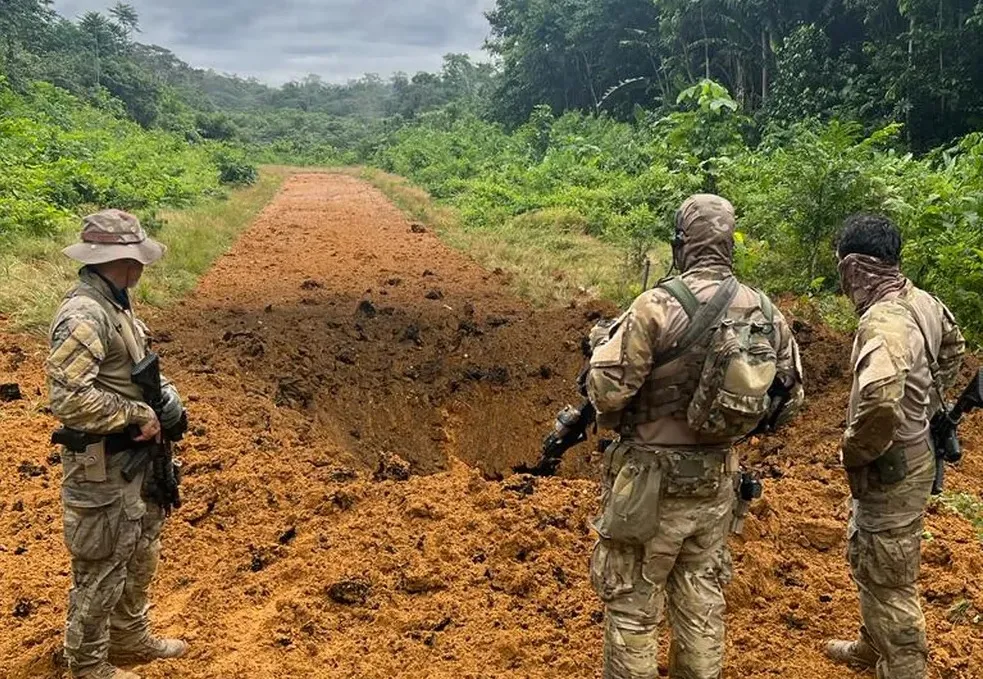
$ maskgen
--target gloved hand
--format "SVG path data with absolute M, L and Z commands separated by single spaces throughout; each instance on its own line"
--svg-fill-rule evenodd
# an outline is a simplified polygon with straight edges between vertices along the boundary
M 185 411 L 179 395 L 176 389 L 172 386 L 168 384 L 162 390 L 163 404 L 161 422 L 162 427 L 165 431 L 172 430 L 180 424 Z

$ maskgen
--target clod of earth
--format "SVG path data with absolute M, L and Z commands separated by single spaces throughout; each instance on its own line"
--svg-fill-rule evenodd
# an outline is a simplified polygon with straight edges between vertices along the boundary
M 370 300 L 364 300 L 359 303 L 356 311 L 356 315 L 371 319 L 376 317 L 377 310 Z
M 312 279 L 306 279 L 301 285 L 301 289 L 308 290 L 319 289 L 324 287 L 324 283 L 318 280 Z
M 418 223 L 411 223 L 410 228 L 411 232 L 419 234 L 422 233 L 426 233 L 427 231 L 426 227 L 422 224 Z
M 409 479 L 411 470 L 410 464 L 399 456 L 391 453 L 381 453 L 378 467 L 374 477 L 376 481 L 405 481 Z
M 443 292 L 439 289 L 434 288 L 428 291 L 425 295 L 426 299 L 435 300 L 440 300 L 444 298 Z
M 23 399 L 19 384 L 14 383 L 8 383 L 0 385 L 0 402 L 11 402 Z
M 331 600 L 339 604 L 346 605 L 361 605 L 366 603 L 371 591 L 371 585 L 367 581 L 356 579 L 339 581 L 329 586 L 326 593 Z

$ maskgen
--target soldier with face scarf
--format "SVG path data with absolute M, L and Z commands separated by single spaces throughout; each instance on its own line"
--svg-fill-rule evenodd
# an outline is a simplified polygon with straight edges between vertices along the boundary
M 848 219 L 838 244 L 839 270 L 843 291 L 851 298 L 861 316 L 852 352 L 853 383 L 841 453 L 853 496 L 848 531 L 848 558 L 859 593 L 862 624 L 857 640 L 828 642 L 827 655 L 838 662 L 875 669 L 880 679 L 925 679 L 928 643 L 916 583 L 920 567 L 920 546 L 923 516 L 934 479 L 935 459 L 929 436 L 929 421 L 942 405 L 940 395 L 955 383 L 966 346 L 951 313 L 939 300 L 914 286 L 900 271 L 901 236 L 893 223 L 877 215 L 856 215 Z

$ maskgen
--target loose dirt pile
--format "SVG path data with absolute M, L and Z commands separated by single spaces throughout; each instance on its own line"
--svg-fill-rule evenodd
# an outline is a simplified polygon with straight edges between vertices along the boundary
M 507 275 L 483 270 L 404 218 L 377 192 L 346 176 L 297 175 L 187 301 L 150 319 L 168 373 L 185 393 L 193 424 L 181 453 L 186 465 L 185 504 L 168 525 L 153 614 L 160 631 L 188 637 L 194 652 L 185 660 L 140 668 L 145 677 L 220 678 L 311 677 L 593 677 L 600 668 L 601 610 L 586 580 L 586 562 L 593 539 L 586 527 L 596 505 L 596 466 L 585 449 L 572 451 L 559 479 L 535 480 L 509 473 L 513 464 L 532 461 L 557 409 L 576 398 L 572 382 L 580 366 L 579 337 L 605 309 L 588 303 L 564 310 L 536 311 L 507 293 Z M 835 458 L 846 389 L 848 341 L 802 319 L 795 325 L 807 359 L 811 404 L 793 429 L 748 446 L 747 457 L 768 479 L 765 499 L 755 505 L 743 538 L 734 538 L 735 580 L 730 590 L 728 677 L 854 677 L 821 657 L 821 640 L 855 633 L 857 600 L 843 559 L 847 490 Z M 18 383 L 23 399 L 0 404 L 0 632 L 0 677 L 60 677 L 59 645 L 68 583 L 67 555 L 61 543 L 57 453 L 46 443 L 53 421 L 44 413 L 43 342 L 0 335 L 0 383 Z M 945 512 L 930 515 L 921 586 L 926 600 L 934 677 L 983 677 L 983 589 L 975 576 L 983 570 L 983 552 L 969 522 Z M 949 485 L 978 495 L 983 487 L 982 431 L 969 427 L 968 460 Z

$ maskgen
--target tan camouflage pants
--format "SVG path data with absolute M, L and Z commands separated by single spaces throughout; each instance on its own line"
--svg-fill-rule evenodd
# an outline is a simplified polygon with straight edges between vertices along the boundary
M 72 586 L 69 597 L 64 646 L 65 655 L 74 676 L 81 676 L 107 658 L 110 647 L 120 650 L 136 647 L 150 635 L 148 591 L 157 567 L 164 513 L 158 506 L 145 503 L 141 496 L 143 479 L 140 475 L 130 483 L 123 481 L 120 471 L 126 455 L 114 455 L 107 460 L 106 481 L 86 481 L 84 456 L 65 451 L 64 456 L 64 475 L 62 489 L 65 542 L 71 554 Z
M 866 491 L 854 502 L 848 530 L 848 558 L 859 593 L 862 620 L 861 637 L 880 654 L 877 671 L 878 679 L 922 679 L 926 678 L 927 646 L 926 631 L 916 583 L 920 568 L 920 550 L 923 528 L 923 516 L 934 477 L 934 454 L 928 449 L 908 453 L 908 477 L 893 486 L 880 486 L 872 474 Z
M 605 605 L 604 679 L 653 679 L 658 677 L 658 626 L 667 607 L 672 633 L 669 676 L 678 679 L 718 679 L 721 675 L 724 650 L 724 588 L 731 579 L 731 562 L 726 543 L 735 499 L 734 472 L 725 470 L 725 455 L 719 452 L 637 451 L 619 442 L 608 449 L 601 515 L 594 524 L 601 536 L 591 557 L 591 578 L 594 589 Z

